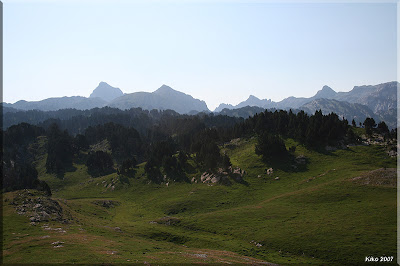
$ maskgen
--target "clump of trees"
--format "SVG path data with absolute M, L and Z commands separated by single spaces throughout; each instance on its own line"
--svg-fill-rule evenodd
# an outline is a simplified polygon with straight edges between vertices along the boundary
M 49 195 L 51 195 L 51 190 L 47 183 L 38 179 L 38 173 L 36 169 L 32 164 L 34 156 L 30 151 L 29 146 L 36 141 L 37 137 L 44 134 L 46 132 L 42 128 L 25 123 L 22 123 L 17 125 L 12 126 L 5 131 L 1 131 L 3 138 L 2 163 L 2 188 L 4 192 L 28 188 L 29 189 L 36 189 L 44 191 Z
M 137 163 L 146 162 L 145 171 L 149 179 L 155 182 L 161 182 L 166 174 L 170 180 L 181 181 L 188 180 L 184 173 L 189 169 L 188 158 L 193 154 L 192 158 L 201 170 L 210 171 L 231 166 L 230 158 L 220 152 L 219 145 L 232 139 L 257 136 L 256 152 L 265 160 L 270 160 L 274 157 L 282 158 L 295 151 L 295 146 L 287 150 L 283 140 L 287 138 L 292 138 L 312 149 L 347 141 L 352 142 L 358 140 L 347 120 L 342 120 L 334 113 L 323 115 L 320 109 L 310 116 L 303 111 L 295 112 L 281 110 L 261 112 L 247 119 L 230 117 L 221 115 L 205 114 L 194 116 L 180 115 L 172 111 L 148 111 L 137 109 L 123 111 L 111 108 L 103 108 L 84 111 L 68 110 L 55 112 L 63 118 L 56 119 L 52 118 L 45 120 L 45 117 L 58 117 L 55 113 L 49 114 L 29 112 L 36 115 L 44 129 L 24 123 L 10 128 L 4 132 L 5 140 L 3 151 L 5 159 L 3 163 L 8 170 L 7 179 L 10 188 L 19 182 L 25 186 L 32 186 L 32 180 L 36 180 L 34 172 L 27 170 L 32 163 L 32 155 L 27 148 L 39 135 L 47 135 L 47 150 L 46 170 L 50 173 L 62 174 L 73 167 L 73 161 L 79 158 L 87 164 L 88 172 L 95 177 L 117 171 L 122 177 L 135 177 Z M 368 135 L 376 132 L 388 137 L 395 137 L 395 131 L 390 131 L 384 122 L 377 123 L 370 117 L 363 122 Z M 86 152 L 90 146 L 106 140 L 110 147 L 110 152 Z M 30 181 L 18 181 L 22 172 Z M 352 120 L 353 128 L 356 122 Z M 72 136 L 69 132 L 77 135 Z
M 106 138 L 110 144 L 112 152 L 112 156 L 119 165 L 125 160 L 129 158 L 137 157 L 142 158 L 144 153 L 143 143 L 139 134 L 137 130 L 133 128 L 128 128 L 121 125 L 110 122 L 102 125 L 98 125 L 93 127 L 88 127 L 85 132 L 86 141 L 90 144 L 94 144 L 102 141 Z
M 62 131 L 59 128 L 57 124 L 52 124 L 48 130 L 47 135 L 47 152 L 46 169 L 48 173 L 62 174 L 68 170 L 72 168 L 73 162 L 74 151 L 73 146 L 73 139 L 66 130 Z
M 272 135 L 265 132 L 260 135 L 259 135 L 257 139 L 257 143 L 255 149 L 255 153 L 262 156 L 263 161 L 270 161 L 276 158 L 282 158 L 289 154 L 284 143 L 283 139 L 278 135 Z
M 397 129 L 390 131 L 388 127 L 384 121 L 382 121 L 377 124 L 373 118 L 367 117 L 363 123 L 367 136 L 372 137 L 373 133 L 377 133 L 383 135 L 386 140 L 388 138 L 393 139 L 397 138 Z
M 114 164 L 111 156 L 109 153 L 101 151 L 98 151 L 94 152 L 90 152 L 87 160 L 86 165 L 88 169 L 88 172 L 91 176 L 96 177 L 105 175 L 113 173 L 115 171 L 113 167 Z
M 132 158 L 124 160 L 118 170 L 118 174 L 120 175 L 124 175 L 128 177 L 134 177 L 136 173 L 137 163 L 137 161 L 135 157 L 132 157 Z
M 158 183 L 162 182 L 164 177 L 163 173 L 168 176 L 169 179 L 176 181 L 187 181 L 187 178 L 184 174 L 184 170 L 186 163 L 187 159 L 187 155 L 183 152 L 179 152 L 177 157 L 176 154 L 176 145 L 172 139 L 167 139 L 169 140 L 158 142 L 153 144 L 150 151 L 149 158 L 145 166 L 145 171 L 151 181 Z
M 338 116 L 334 113 L 323 115 L 321 110 L 316 111 L 314 115 L 309 116 L 304 111 L 300 111 L 296 114 L 291 111 L 278 110 L 274 112 L 266 111 L 256 115 L 246 120 L 242 123 L 237 124 L 233 130 L 236 136 L 236 137 L 251 136 L 254 134 L 261 135 L 265 132 L 272 135 L 278 135 L 284 138 L 290 137 L 311 148 L 315 148 L 329 144 L 334 144 L 341 140 L 346 136 L 349 125 L 347 120 L 340 120 Z

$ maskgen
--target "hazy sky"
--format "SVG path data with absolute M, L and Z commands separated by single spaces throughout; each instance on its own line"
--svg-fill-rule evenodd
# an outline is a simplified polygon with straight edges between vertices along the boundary
M 372 85 L 396 80 L 396 4 L 352 3 L 288 3 L 225 1 L 212 2 L 206 1 L 168 1 L 136 2 L 120 1 L 48 1 L 4 1 L 3 7 L 4 21 L 4 101 L 13 103 L 18 100 L 40 100 L 45 98 L 78 95 L 88 97 L 101 80 L 128 93 L 155 90 L 164 84 L 205 101 L 212 111 L 221 102 L 235 104 L 246 99 L 251 94 L 263 99 L 281 100 L 289 96 L 312 96 L 325 84 L 337 91 L 349 91 L 356 85 Z

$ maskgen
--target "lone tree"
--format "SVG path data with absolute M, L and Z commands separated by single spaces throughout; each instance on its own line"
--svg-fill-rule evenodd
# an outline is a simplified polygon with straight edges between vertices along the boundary
M 373 129 L 374 128 L 376 127 L 376 123 L 374 119 L 369 117 L 367 118 L 366 118 L 363 124 L 364 124 L 365 130 L 367 135 L 370 136 L 372 135 Z

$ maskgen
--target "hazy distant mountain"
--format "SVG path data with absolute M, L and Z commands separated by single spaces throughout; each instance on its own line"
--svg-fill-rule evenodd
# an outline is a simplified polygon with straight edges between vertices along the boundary
M 244 101 L 239 103 L 238 105 L 234 106 L 230 104 L 226 104 L 222 103 L 213 111 L 216 112 L 220 112 L 224 109 L 235 109 L 244 107 L 249 106 L 254 106 L 266 109 L 268 108 L 275 107 L 274 102 L 273 102 L 269 99 L 264 99 L 262 100 L 253 95 L 250 95 L 248 99 Z
M 257 113 L 260 113 L 265 111 L 265 108 L 263 108 L 255 106 L 247 106 L 239 108 L 231 109 L 226 108 L 221 111 L 216 113 L 214 112 L 217 115 L 225 115 L 233 117 L 238 117 L 247 118 L 253 116 Z
M 216 112 L 220 112 L 225 109 L 234 109 L 237 107 L 230 104 L 221 103 L 213 112 L 218 113 Z
M 138 92 L 124 95 L 115 99 L 107 105 L 109 106 L 124 109 L 129 109 L 133 107 L 140 107 L 144 109 L 150 110 L 155 109 L 163 110 L 170 109 L 182 114 L 191 112 L 192 111 L 202 112 L 203 111 L 209 111 L 205 102 L 194 98 L 191 96 L 175 90 L 168 86 L 162 85 L 159 89 L 151 93 L 145 92 Z
M 118 88 L 113 87 L 108 84 L 105 82 L 100 82 L 98 86 L 94 89 L 89 98 L 94 98 L 98 97 L 102 99 L 107 102 L 109 102 L 123 95 L 123 92 Z
M 301 98 L 291 97 L 285 98 L 285 99 L 281 101 L 276 103 L 275 107 L 283 109 L 288 108 L 298 108 L 305 104 L 314 100 L 324 98 L 329 99 L 333 99 L 336 97 L 337 93 L 332 89 L 328 86 L 324 85 L 322 89 L 318 91 L 315 95 L 309 98 L 299 97 Z
M 396 108 L 397 104 L 397 88 L 398 82 L 394 81 L 373 86 L 355 86 L 350 92 L 336 92 L 328 86 L 325 86 L 313 96 L 308 98 L 302 97 L 293 97 L 293 96 L 286 98 L 279 102 L 275 102 L 266 99 L 261 100 L 256 97 L 251 95 L 248 99 L 235 106 L 227 104 L 222 104 L 213 112 L 218 112 L 225 108 L 232 109 L 243 107 L 247 105 L 250 106 L 256 106 L 264 108 L 276 108 L 285 109 L 292 108 L 296 109 L 314 100 L 323 98 L 326 99 L 334 99 L 340 101 L 345 101 L 351 103 L 359 103 L 368 106 L 372 111 L 376 112 L 379 110 L 383 111 Z
M 6 107 L 11 107 L 15 109 L 24 110 L 33 110 L 52 111 L 61 109 L 65 109 L 72 108 L 82 110 L 90 109 L 103 106 L 107 103 L 103 99 L 99 98 L 89 98 L 78 96 L 69 97 L 49 98 L 44 100 L 38 101 L 29 101 L 21 100 L 13 104 L 5 104 Z
M 15 113 L 19 111 L 21 111 L 12 107 L 9 107 L 10 104 L 3 104 L 5 103 L 1 104 L 2 108 L 1 107 L 3 114 L 8 113 Z
M 367 106 L 356 103 L 350 103 L 343 101 L 339 101 L 332 99 L 321 98 L 312 101 L 300 107 L 299 109 L 303 110 L 308 113 L 314 114 L 316 110 L 321 110 L 323 114 L 328 114 L 332 112 L 336 113 L 340 118 L 347 119 L 350 123 L 353 119 L 357 122 L 362 122 L 368 117 L 372 117 L 378 119 L 379 117 L 369 108 Z
M 347 93 L 339 92 L 335 99 L 342 101 L 346 101 L 352 103 L 359 103 L 368 106 L 371 110 L 375 112 L 382 111 L 386 111 L 397 108 L 397 90 L 398 82 L 395 81 L 393 82 L 384 83 L 373 86 L 355 86 L 351 91 Z
M 313 96 L 308 98 L 302 97 L 297 98 L 292 96 L 285 99 L 279 102 L 275 102 L 266 99 L 261 100 L 256 97 L 251 95 L 248 99 L 235 106 L 226 104 L 222 104 L 213 112 L 221 112 L 225 107 L 232 110 L 246 106 L 255 106 L 266 109 L 273 108 L 288 110 L 289 109 L 302 109 L 310 113 L 313 113 L 321 108 L 324 113 L 334 112 L 350 121 L 354 118 L 357 121 L 363 121 L 368 116 L 376 118 L 378 120 L 384 120 L 393 127 L 396 127 L 397 90 L 398 82 L 394 81 L 373 86 L 355 86 L 350 92 L 336 92 L 328 86 L 325 86 Z

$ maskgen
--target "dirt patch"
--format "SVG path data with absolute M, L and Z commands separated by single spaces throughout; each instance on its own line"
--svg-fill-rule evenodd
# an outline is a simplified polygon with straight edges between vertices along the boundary
M 116 201 L 108 200 L 96 200 L 92 202 L 93 204 L 106 208 L 114 208 L 116 206 L 120 205 L 120 202 Z
M 336 171 L 336 169 L 332 169 L 330 170 L 329 170 L 323 173 L 316 176 L 311 177 L 306 179 L 301 182 L 301 184 L 306 183 L 307 183 L 316 179 L 317 178 L 323 177 L 324 176 L 331 172 Z
M 151 223 L 153 224 L 154 223 L 168 225 L 175 225 L 180 223 L 181 222 L 179 218 L 168 216 L 166 216 L 161 218 L 150 222 Z
M 198 259 L 202 263 L 218 263 L 239 264 L 263 265 L 277 265 L 262 260 L 246 256 L 241 255 L 233 252 L 227 251 L 214 250 L 204 249 L 199 250 L 191 250 L 182 254 L 183 256 L 194 259 Z
M 382 168 L 364 173 L 361 175 L 357 177 L 352 178 L 351 181 L 354 183 L 362 185 L 378 186 L 387 187 L 396 187 L 397 185 L 397 169 L 395 168 Z

